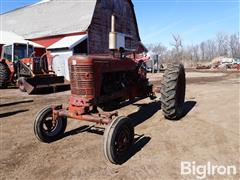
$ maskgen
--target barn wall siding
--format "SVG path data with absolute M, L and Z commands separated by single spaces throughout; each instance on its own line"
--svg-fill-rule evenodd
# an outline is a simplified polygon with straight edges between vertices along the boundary
M 109 51 L 108 47 L 109 39 L 109 33 L 111 29 L 111 16 L 113 12 L 116 16 L 116 32 L 125 33 L 123 34 L 132 35 L 132 40 L 128 39 L 126 42 L 126 48 L 131 49 L 136 49 L 140 40 L 138 35 L 138 31 L 135 20 L 134 15 L 134 13 L 130 3 L 129 0 L 121 0 L 123 1 L 115 0 L 99 0 L 96 5 L 95 11 L 93 17 L 89 30 L 88 34 L 89 34 L 89 54 L 108 53 Z

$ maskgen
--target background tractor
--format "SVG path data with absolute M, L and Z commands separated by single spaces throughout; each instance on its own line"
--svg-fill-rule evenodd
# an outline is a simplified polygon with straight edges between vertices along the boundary
M 134 102 L 134 100 L 149 97 L 153 99 L 157 98 L 155 94 L 153 85 L 149 81 L 146 76 L 147 72 L 143 60 L 136 59 L 134 55 L 129 55 L 120 48 L 116 47 L 117 34 L 114 30 L 114 15 L 112 18 L 112 30 L 109 37 L 110 41 L 109 44 L 110 48 L 114 53 L 107 55 L 96 55 L 83 56 L 77 55 L 70 57 L 68 61 L 69 65 L 71 84 L 71 95 L 69 99 L 69 103 L 67 107 L 60 105 L 52 105 L 45 107 L 36 115 L 34 123 L 34 131 L 36 136 L 40 141 L 49 143 L 58 139 L 63 135 L 67 125 L 67 118 L 72 118 L 78 120 L 87 121 L 107 126 L 104 133 L 104 153 L 106 158 L 112 163 L 117 164 L 121 164 L 127 160 L 129 151 L 134 140 L 134 127 L 129 117 L 119 116 L 118 112 L 113 109 L 112 111 L 103 111 L 108 106 L 114 104 L 119 104 L 123 102 Z M 167 119 L 178 119 L 182 117 L 185 94 L 185 73 L 183 65 L 179 64 L 169 64 L 164 74 L 161 89 L 161 95 L 162 109 L 164 114 Z
M 31 44 L 17 43 L 12 43 L 14 44 L 4 45 L 2 48 L 0 63 L 0 88 L 7 88 L 11 84 L 15 84 L 23 92 L 27 91 L 28 94 L 44 92 L 48 92 L 51 90 L 55 90 L 58 88 L 66 88 L 70 85 L 64 84 L 64 76 L 56 76 L 55 72 L 51 70 L 50 71 L 47 53 L 45 48 L 35 48 Z

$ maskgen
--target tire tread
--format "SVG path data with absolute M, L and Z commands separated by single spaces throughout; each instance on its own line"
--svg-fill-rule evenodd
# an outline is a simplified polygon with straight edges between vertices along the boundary
M 162 108 L 165 118 L 170 119 L 178 119 L 180 116 L 177 108 L 176 107 L 176 97 L 178 89 L 177 90 L 178 84 L 179 83 L 184 83 L 184 93 L 182 96 L 186 97 L 185 96 L 185 73 L 184 66 L 181 64 L 169 64 L 163 76 L 163 79 L 161 88 L 160 93 L 161 91 L 161 96 Z M 184 80 L 184 82 L 179 82 L 181 78 Z M 180 78 L 180 75 L 181 76 L 183 77 Z
M 6 64 L 2 63 L 0 63 L 0 88 L 6 88 L 7 86 L 7 82 L 9 79 L 9 70 Z

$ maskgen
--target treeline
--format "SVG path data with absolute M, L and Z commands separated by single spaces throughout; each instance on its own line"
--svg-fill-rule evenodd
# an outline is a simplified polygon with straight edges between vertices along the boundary
M 147 45 L 148 50 L 154 54 L 158 54 L 161 60 L 161 61 L 166 62 L 172 61 L 174 60 L 182 62 L 186 64 L 192 65 L 203 62 L 208 62 L 215 58 L 220 56 L 229 57 L 233 58 L 240 57 L 240 45 L 239 34 L 233 34 L 229 35 L 224 33 L 217 33 L 215 38 L 204 41 L 199 44 L 192 45 L 188 46 L 184 46 L 183 44 L 183 40 L 180 35 L 173 35 L 173 39 L 171 43 L 170 43 L 172 47 L 173 48 L 169 49 L 161 43 L 157 44 L 151 44 Z

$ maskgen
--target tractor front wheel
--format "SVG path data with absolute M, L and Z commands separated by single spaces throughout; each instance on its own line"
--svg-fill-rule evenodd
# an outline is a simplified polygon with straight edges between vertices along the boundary
M 186 82 L 184 65 L 180 64 L 170 64 L 165 71 L 163 76 L 163 80 L 161 88 L 161 100 L 163 113 L 166 119 L 175 120 L 179 119 L 182 117 L 183 113 L 183 108 L 185 97 Z
M 114 120 L 112 122 L 105 130 L 104 135 L 104 153 L 107 160 L 114 164 L 120 164 L 124 163 L 127 159 L 129 154 L 129 151 L 133 143 L 134 137 L 134 128 L 130 122 L 130 119 L 126 117 L 120 116 L 122 117 L 118 117 Z
M 53 121 L 52 109 L 51 106 L 46 106 L 46 107 L 41 110 L 40 110 L 35 119 L 34 124 L 34 132 L 36 136 L 40 141 L 48 143 L 52 142 L 58 139 L 64 134 L 67 124 L 67 118 L 65 117 L 60 117 L 55 121 Z
M 0 88 L 5 88 L 7 87 L 7 83 L 9 80 L 9 70 L 7 65 L 3 63 L 0 63 Z

